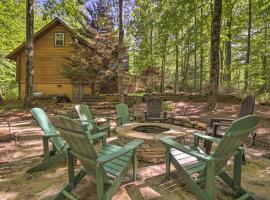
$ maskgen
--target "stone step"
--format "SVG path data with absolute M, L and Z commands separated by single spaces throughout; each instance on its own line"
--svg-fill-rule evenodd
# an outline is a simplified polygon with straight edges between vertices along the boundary
M 90 106 L 103 106 L 114 105 L 114 106 L 119 102 L 110 102 L 106 101 L 94 102 L 87 102 L 89 101 L 83 102 L 82 100 L 81 104 L 86 104 Z
M 94 110 L 95 109 L 115 109 L 115 107 L 118 102 L 81 102 L 81 104 L 87 104 L 90 108 Z
M 117 95 L 115 94 L 109 94 L 111 95 L 107 94 L 109 95 L 84 95 L 82 101 L 87 102 L 113 102 L 117 100 Z

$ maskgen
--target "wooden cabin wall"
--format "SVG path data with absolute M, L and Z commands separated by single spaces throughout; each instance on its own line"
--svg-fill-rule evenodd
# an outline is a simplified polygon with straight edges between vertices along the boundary
M 58 24 L 53 28 L 46 33 L 41 37 L 35 41 L 34 46 L 34 86 L 36 92 L 42 92 L 46 95 L 59 94 L 66 94 L 71 100 L 73 97 L 73 86 L 69 79 L 65 78 L 62 74 L 63 67 L 68 64 L 66 57 L 70 56 L 72 49 L 72 33 L 61 24 Z M 26 63 L 25 51 L 20 53 L 19 75 L 19 79 L 18 77 L 20 88 L 21 98 L 25 97 L 24 96 L 25 79 Z M 64 47 L 55 47 L 54 42 L 54 34 L 58 32 L 59 33 L 65 33 L 65 43 Z

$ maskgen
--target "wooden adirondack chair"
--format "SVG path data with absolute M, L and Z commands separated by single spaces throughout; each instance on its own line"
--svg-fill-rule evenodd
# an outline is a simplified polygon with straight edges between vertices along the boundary
M 122 125 L 130 122 L 135 120 L 136 118 L 129 113 L 129 110 L 127 104 L 121 103 L 116 105 L 117 117 L 117 125 Z
M 51 120 L 54 125 L 67 142 L 70 148 L 67 150 L 68 162 L 68 170 L 69 182 L 67 186 L 57 195 L 55 199 L 61 199 L 64 197 L 74 200 L 77 198 L 70 192 L 80 181 L 86 174 L 88 174 L 95 178 L 97 187 L 97 200 L 109 200 L 117 190 L 121 183 L 121 181 L 129 168 L 129 164 L 133 163 L 133 179 L 136 180 L 136 171 L 137 163 L 136 150 L 143 142 L 143 140 L 134 140 L 128 143 L 124 147 L 108 144 L 106 142 L 106 132 L 101 132 L 91 136 L 89 134 L 88 123 L 84 122 L 82 124 L 77 121 L 61 116 L 52 116 Z M 74 172 L 74 168 L 73 157 L 78 158 L 83 166 L 83 168 L 75 177 Z M 93 144 L 92 140 L 102 140 L 102 146 L 99 151 L 96 150 Z M 104 186 L 107 182 L 109 188 L 105 190 Z
M 228 126 L 227 127 L 236 119 L 228 118 L 213 118 L 211 119 L 210 120 L 210 127 L 207 128 L 207 135 L 210 135 L 214 137 L 222 137 L 224 133 L 218 133 L 218 128 L 222 126 L 224 127 Z M 255 100 L 254 96 L 250 95 L 248 95 L 243 101 L 241 105 L 240 112 L 237 118 L 240 118 L 249 115 L 253 114 L 255 104 Z M 206 151 L 209 154 L 211 150 L 212 145 L 212 141 L 208 141 L 205 143 Z M 243 159 L 244 160 L 245 160 L 244 156 Z
M 42 129 L 44 133 L 44 135 L 42 135 L 44 156 L 43 160 L 39 165 L 35 166 L 27 171 L 28 172 L 34 172 L 41 171 L 45 170 L 54 165 L 66 159 L 65 149 L 69 147 L 68 146 L 64 140 L 59 134 L 54 127 L 48 118 L 43 109 L 39 108 L 33 108 L 31 111 L 33 117 L 37 122 Z M 49 148 L 49 141 L 53 144 L 53 148 L 50 152 Z
M 93 117 L 90 110 L 88 105 L 84 104 L 79 104 L 75 106 L 75 108 L 79 116 L 80 120 L 86 121 L 90 122 L 93 126 L 93 132 L 95 133 L 105 131 L 107 132 L 110 137 L 110 126 L 109 121 L 107 118 L 105 122 L 100 125 L 97 122 Z
M 167 114 L 167 112 L 163 112 L 161 109 L 161 107 L 162 103 L 160 99 L 156 98 L 152 98 L 147 101 L 147 112 L 145 112 L 145 120 L 148 121 L 158 121 L 162 122 L 162 121 L 166 120 Z
M 180 144 L 168 138 L 161 138 L 160 140 L 165 144 L 167 149 L 166 164 L 166 174 L 169 178 L 170 170 L 170 163 L 172 162 L 176 169 L 176 173 L 181 177 L 194 194 L 201 200 L 214 200 L 215 182 L 215 177 L 217 176 L 221 178 L 227 185 L 233 189 L 239 200 L 249 199 L 253 199 L 250 194 L 241 187 L 241 163 L 243 147 L 240 146 L 249 133 L 253 131 L 260 120 L 256 115 L 250 115 L 234 121 L 229 128 L 222 139 L 209 136 L 197 133 L 194 139 L 194 145 L 186 146 Z M 219 144 L 215 152 L 211 155 L 205 154 L 198 146 L 200 139 L 204 139 L 219 143 Z M 225 171 L 224 167 L 226 166 L 228 160 L 234 156 L 234 162 L 233 177 L 229 176 Z M 197 180 L 194 180 L 191 175 L 195 173 L 199 173 Z M 206 189 L 205 191 L 201 185 L 206 183 Z

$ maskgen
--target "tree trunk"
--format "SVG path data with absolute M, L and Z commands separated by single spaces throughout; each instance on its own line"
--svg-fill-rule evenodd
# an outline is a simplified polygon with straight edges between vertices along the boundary
M 183 71 L 184 69 L 183 74 L 183 79 L 182 83 L 183 87 L 183 91 L 186 91 L 187 89 L 188 84 L 187 86 L 188 75 L 189 67 L 190 63 L 189 65 L 190 57 L 190 49 L 188 44 L 188 49 L 184 56 L 184 66 Z
M 96 94 L 96 84 L 94 80 L 91 84 L 91 92 L 93 95 Z
M 33 104 L 34 95 L 33 97 L 34 90 L 33 80 L 34 70 L 33 63 L 34 45 L 33 40 L 34 20 L 34 0 L 27 0 L 26 3 L 26 73 L 25 92 L 24 105 L 27 107 L 31 107 Z
M 124 41 L 124 25 L 123 20 L 124 22 L 124 16 L 123 12 L 124 12 L 123 8 L 124 4 L 124 0 L 119 0 L 119 39 L 118 56 L 118 98 L 119 102 L 124 103 L 124 96 L 123 79 L 123 59 Z
M 176 57 L 175 56 L 176 61 L 175 59 L 176 62 L 175 75 L 174 91 L 174 92 L 178 92 L 179 90 L 179 55 L 178 40 L 178 33 L 174 36 L 176 36 L 175 53 Z
M 201 31 L 200 46 L 200 84 L 199 88 L 200 92 L 202 92 L 203 76 L 203 27 L 201 24 L 201 29 L 200 33 Z M 200 10 L 201 14 L 201 18 L 202 20 L 203 14 L 202 5 L 201 8 L 201 12 Z
M 226 65 L 225 72 L 225 80 L 228 88 L 232 87 L 231 86 L 231 50 L 232 52 L 231 43 L 232 35 L 231 31 L 232 21 L 232 9 L 231 0 L 230 3 L 229 17 L 226 26 L 227 24 L 227 36 L 228 40 L 225 43 L 225 67 Z
M 166 60 L 165 49 L 162 53 L 162 60 L 161 73 L 160 88 L 160 93 L 164 93 L 165 83 L 164 85 L 165 77 L 165 64 Z
M 217 99 L 219 83 L 219 74 L 220 60 L 219 56 L 220 36 L 221 25 L 222 9 L 222 0 L 215 0 L 214 3 L 214 14 L 212 23 L 211 42 L 211 50 L 210 61 L 211 65 L 210 74 L 209 95 L 208 104 L 208 109 L 212 111 L 216 108 L 217 103 Z
M 224 46 L 224 44 L 222 44 L 220 48 L 220 72 L 221 70 L 220 77 L 220 82 L 221 86 L 224 80 L 224 52 L 223 54 L 224 50 L 223 52 Z
M 1 86 L 0 87 L 0 105 L 3 105 L 4 103 L 4 99 L 3 98 Z
M 150 47 L 151 61 L 151 67 L 155 66 L 154 65 L 153 50 L 153 25 L 151 21 L 150 34 Z
M 269 72 L 268 57 L 267 58 L 268 50 L 267 40 L 268 36 L 268 23 L 265 24 L 264 45 L 265 43 L 264 53 L 262 61 L 264 73 L 264 84 L 263 91 L 265 92 L 269 91 L 270 87 L 269 82 L 270 76 Z
M 195 9 L 194 25 L 194 35 L 195 39 L 194 42 L 195 40 L 194 45 L 194 84 L 193 82 L 194 86 L 193 87 L 195 92 L 197 89 L 197 10 Z
M 246 62 L 245 71 L 244 88 L 245 91 L 247 91 L 249 83 L 248 84 L 249 76 L 249 69 L 250 59 L 251 43 L 251 34 L 252 18 L 252 9 L 251 11 L 252 5 L 251 0 L 249 0 L 249 4 L 248 21 L 248 28 L 247 45 Z

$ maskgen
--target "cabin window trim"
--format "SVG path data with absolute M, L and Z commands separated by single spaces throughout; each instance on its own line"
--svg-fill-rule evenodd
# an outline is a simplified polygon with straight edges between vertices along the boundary
M 54 37 L 54 43 L 55 47 L 64 47 L 65 45 L 65 33 L 63 32 L 55 32 Z M 58 39 L 57 36 L 58 38 L 57 34 L 58 35 L 62 36 L 62 38 Z M 61 44 L 57 44 L 58 41 L 61 41 L 63 43 Z

